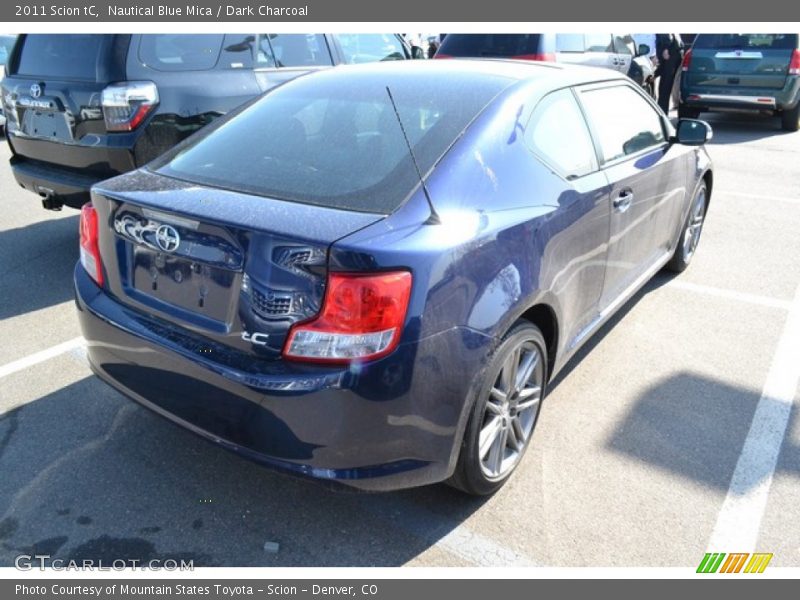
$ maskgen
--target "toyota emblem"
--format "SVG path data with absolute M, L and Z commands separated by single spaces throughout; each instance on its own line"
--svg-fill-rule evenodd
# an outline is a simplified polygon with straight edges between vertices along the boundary
M 180 246 L 180 236 L 175 228 L 169 225 L 161 225 L 156 231 L 155 240 L 158 247 L 165 252 L 173 252 Z
M 35 99 L 40 97 L 42 94 L 42 86 L 39 84 L 33 83 L 30 88 L 30 93 L 31 97 Z

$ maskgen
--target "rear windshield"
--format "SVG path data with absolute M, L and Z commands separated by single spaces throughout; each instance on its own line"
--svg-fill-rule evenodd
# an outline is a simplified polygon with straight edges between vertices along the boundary
M 97 76 L 98 59 L 106 41 L 104 35 L 82 34 L 43 34 L 25 36 L 15 72 L 24 76 L 37 76 L 58 79 L 68 79 L 95 80 Z
M 754 33 L 752 34 L 699 34 L 695 40 L 693 47 L 700 49 L 794 49 L 798 47 L 798 34 L 770 34 Z
M 386 89 L 389 82 L 403 124 L 423 174 L 428 171 L 484 106 L 511 81 L 495 75 L 472 76 L 468 71 L 445 79 L 438 70 L 423 74 L 395 73 L 386 78 L 373 73 L 338 73 L 332 70 L 300 78 L 272 91 L 245 110 L 151 165 L 161 174 L 200 183 L 270 197 L 349 210 L 387 214 L 399 207 L 420 182 Z
M 439 50 L 442 55 L 461 57 L 508 57 L 541 54 L 544 50 L 540 49 L 540 34 L 451 34 L 446 36 Z

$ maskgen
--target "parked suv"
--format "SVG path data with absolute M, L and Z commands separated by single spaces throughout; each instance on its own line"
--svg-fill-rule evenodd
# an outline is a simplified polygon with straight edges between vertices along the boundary
M 645 45 L 637 47 L 631 34 L 592 33 L 582 34 L 557 34 L 545 33 L 541 34 L 447 34 L 434 58 L 475 57 L 501 57 L 525 60 L 550 61 L 608 68 L 628 75 L 649 92 L 648 84 L 653 82 L 642 70 L 642 63 L 633 60 L 641 55 L 646 59 L 651 49 Z
M 64 205 L 79 207 L 89 200 L 89 189 L 94 183 L 142 166 L 219 116 L 283 82 L 310 71 L 342 63 L 354 63 L 411 58 L 410 50 L 399 35 L 393 34 L 236 34 L 195 35 L 171 34 L 137 35 L 22 35 L 9 60 L 6 79 L 2 83 L 3 105 L 8 118 L 8 140 L 12 151 L 11 166 L 19 185 L 41 196 L 44 208 L 58 210 Z
M 800 124 L 800 45 L 797 34 L 699 34 L 683 59 L 679 116 L 695 118 L 702 112 L 721 110 L 743 110 L 768 111 L 780 117 L 784 131 L 797 131 Z

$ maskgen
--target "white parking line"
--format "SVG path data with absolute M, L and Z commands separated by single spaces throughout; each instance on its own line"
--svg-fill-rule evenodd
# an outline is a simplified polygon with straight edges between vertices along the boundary
M 790 203 L 800 204 L 800 197 L 777 196 L 757 194 L 737 191 L 721 190 L 714 189 L 714 194 L 730 195 L 738 197 L 762 200 L 771 201 L 787 202 Z
M 800 379 L 800 286 L 798 286 L 780 339 L 747 435 L 724 501 L 708 545 L 708 551 L 739 552 L 753 552 L 756 548 L 761 521 L 765 510 L 774 473 Z
M 82 347 L 85 343 L 83 337 L 77 337 L 70 340 L 14 361 L 0 367 L 0 378 L 2 378 L 70 351 Z
M 792 307 L 793 303 L 791 301 L 778 299 L 767 296 L 746 293 L 688 282 L 680 279 L 673 279 L 666 285 L 670 287 L 717 297 L 744 302 L 789 311 Z

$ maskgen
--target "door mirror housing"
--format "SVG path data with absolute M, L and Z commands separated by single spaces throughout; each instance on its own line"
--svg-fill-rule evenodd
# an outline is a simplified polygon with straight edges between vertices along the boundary
M 702 120 L 690 119 L 680 119 L 677 124 L 676 131 L 673 141 L 683 145 L 694 146 L 699 146 L 703 145 L 713 138 L 713 132 L 709 124 Z
M 647 44 L 639 44 L 638 48 L 638 52 L 637 56 L 648 56 L 651 50 L 650 46 Z

